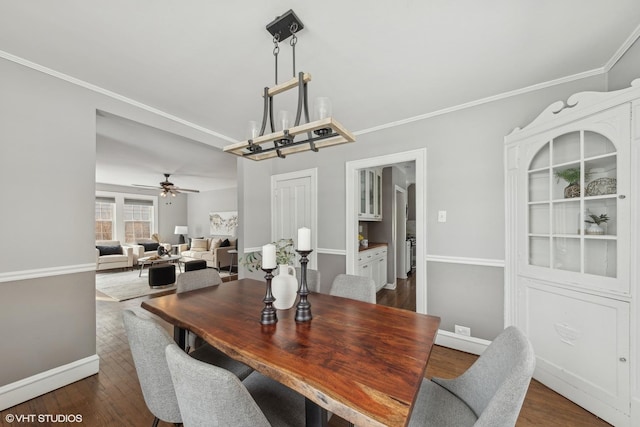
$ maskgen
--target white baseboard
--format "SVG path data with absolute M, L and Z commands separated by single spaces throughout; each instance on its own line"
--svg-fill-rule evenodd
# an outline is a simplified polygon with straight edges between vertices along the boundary
M 438 330 L 438 335 L 437 333 L 435 344 L 461 351 L 478 355 L 482 354 L 489 345 L 491 341 L 473 337 L 469 337 L 442 330 Z
M 4 386 L 0 387 L 0 411 L 11 407 L 36 397 L 52 391 L 87 377 L 98 373 L 99 369 L 99 356 L 93 355 L 49 370 Z
M 383 289 L 394 290 L 396 289 L 397 285 L 395 282 L 393 283 L 388 283 L 383 286 Z

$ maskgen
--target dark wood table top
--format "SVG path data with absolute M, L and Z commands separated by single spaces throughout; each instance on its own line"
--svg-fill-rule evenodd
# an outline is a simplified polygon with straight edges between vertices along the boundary
M 258 371 L 292 388 L 320 406 L 359 426 L 403 426 L 407 424 L 430 354 L 441 318 L 312 292 L 309 297 L 313 318 L 310 322 L 298 323 L 294 322 L 295 309 L 277 311 L 279 322 L 274 325 L 261 325 L 259 321 L 266 283 L 250 279 L 242 279 L 203 289 L 151 299 L 143 302 L 142 307 L 178 327 L 193 331 L 214 346 Z

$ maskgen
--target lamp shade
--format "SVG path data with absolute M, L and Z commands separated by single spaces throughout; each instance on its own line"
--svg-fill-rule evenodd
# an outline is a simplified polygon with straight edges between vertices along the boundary
M 175 226 L 174 234 L 179 234 L 181 235 L 188 234 L 188 226 Z

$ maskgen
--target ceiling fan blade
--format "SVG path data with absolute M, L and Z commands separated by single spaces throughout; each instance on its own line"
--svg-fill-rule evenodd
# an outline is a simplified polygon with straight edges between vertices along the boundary
M 190 189 L 180 188 L 182 187 L 177 187 L 173 186 L 174 190 L 177 190 L 183 192 L 188 192 L 199 193 L 199 190 Z
M 137 184 L 132 184 L 132 186 L 140 187 L 144 188 L 157 189 L 162 189 L 162 187 L 154 186 L 143 185 Z

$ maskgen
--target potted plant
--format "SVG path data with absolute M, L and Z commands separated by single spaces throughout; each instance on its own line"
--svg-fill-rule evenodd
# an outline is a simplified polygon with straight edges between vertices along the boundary
M 593 225 L 587 228 L 586 233 L 593 235 L 600 235 L 604 234 L 604 229 L 599 224 L 606 224 L 609 218 L 606 214 L 597 215 L 593 214 L 588 215 L 592 219 L 587 219 L 584 221 Z
M 574 198 L 580 196 L 580 178 L 581 172 L 580 167 L 575 167 L 562 170 L 556 170 L 554 174 L 557 179 L 558 184 L 561 178 L 569 184 L 564 190 L 564 198 Z M 584 178 L 586 182 L 589 179 L 590 173 L 586 170 Z
M 281 239 L 276 242 L 272 242 L 276 247 L 276 261 L 278 265 L 292 265 L 294 260 L 294 244 L 293 239 Z M 258 271 L 261 269 L 262 253 L 258 251 L 247 254 L 247 256 L 240 259 L 240 264 L 246 267 L 249 272 Z

